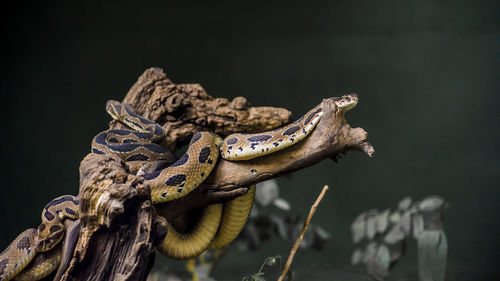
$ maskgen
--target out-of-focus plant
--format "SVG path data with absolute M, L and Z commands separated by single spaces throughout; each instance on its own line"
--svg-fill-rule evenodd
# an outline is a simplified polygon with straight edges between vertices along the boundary
M 270 180 L 257 184 L 255 202 L 253 207 L 246 226 L 233 244 L 241 251 L 257 250 L 263 246 L 264 242 L 269 240 L 273 237 L 283 240 L 291 242 L 295 241 L 299 236 L 305 220 L 291 211 L 291 205 L 284 199 L 279 196 L 279 187 L 276 180 Z M 330 238 L 330 234 L 318 225 L 311 224 L 302 241 L 300 248 L 302 249 L 311 248 L 317 250 L 322 250 Z M 209 277 L 218 262 L 223 254 L 213 255 L 214 250 L 206 252 L 196 259 L 196 268 L 191 272 L 202 272 L 198 267 L 210 268 L 209 272 L 202 271 L 207 274 L 197 275 L 200 277 Z M 263 265 L 274 266 L 272 265 L 281 264 L 281 257 L 276 256 L 274 257 L 267 257 Z M 265 280 L 262 268 L 255 274 L 245 277 L 245 280 Z M 276 214 L 276 209 L 286 213 L 282 216 Z M 269 209 L 272 206 L 275 210 Z
M 426 198 L 419 202 L 412 203 L 411 198 L 407 197 L 400 201 L 397 208 L 392 210 L 388 209 L 383 211 L 371 210 L 361 213 L 353 223 L 351 228 L 353 241 L 357 244 L 366 238 L 366 245 L 364 249 L 357 248 L 353 253 L 351 260 L 352 265 L 364 264 L 366 268 L 366 273 L 376 280 L 383 280 L 387 278 L 392 267 L 403 257 L 408 240 L 412 237 L 417 240 L 418 246 L 419 281 L 443 281 L 445 276 L 447 249 L 447 242 L 443 227 L 443 214 L 444 200 L 436 195 Z
M 278 266 L 282 267 L 282 257 L 278 255 L 277 256 L 267 257 L 265 259 L 258 272 L 248 276 L 244 276 L 241 281 L 265 281 L 264 273 L 265 273 L 263 270 L 266 265 L 269 266 L 274 266 L 278 265 Z
M 292 242 L 298 238 L 305 221 L 301 216 L 292 212 L 290 204 L 284 199 L 279 196 L 279 186 L 275 180 L 270 180 L 257 184 L 255 202 L 247 223 L 245 227 L 237 238 L 232 244 L 241 251 L 254 251 L 259 249 L 267 241 L 274 237 L 285 241 Z M 185 280 L 210 281 L 216 281 L 211 276 L 219 261 L 224 257 L 227 247 L 222 249 L 208 250 L 197 258 L 186 261 L 186 272 L 178 272 L 168 271 L 169 275 L 168 280 L 185 281 Z M 311 248 L 317 250 L 322 250 L 330 238 L 330 234 L 318 225 L 310 224 L 299 248 L 304 249 Z M 281 265 L 281 256 L 275 256 L 266 258 L 262 267 L 258 272 L 249 276 L 245 276 L 243 280 L 248 280 L 263 281 L 265 277 L 263 269 L 264 265 L 271 266 Z M 153 278 L 161 273 L 155 272 L 150 275 L 150 281 Z M 276 212 L 286 212 L 283 216 L 277 215 Z M 290 271 L 289 278 L 294 274 Z
M 256 250 L 260 248 L 264 242 L 274 237 L 279 239 L 293 242 L 298 238 L 305 220 L 299 215 L 290 211 L 291 207 L 287 201 L 279 196 L 279 188 L 276 180 L 270 180 L 258 184 L 255 203 L 246 226 L 236 241 L 238 249 L 245 250 Z M 311 224 L 302 241 L 300 248 L 303 249 L 311 248 L 317 250 L 322 250 L 331 236 L 326 230 L 317 225 Z M 272 206 L 286 212 L 283 216 L 279 216 L 273 211 L 269 212 L 267 208 Z

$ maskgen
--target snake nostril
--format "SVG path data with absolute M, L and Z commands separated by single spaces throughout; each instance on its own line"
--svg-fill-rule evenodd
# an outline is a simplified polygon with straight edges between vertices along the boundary
M 251 169 L 250 171 L 251 175 L 254 175 L 258 172 L 254 169 Z

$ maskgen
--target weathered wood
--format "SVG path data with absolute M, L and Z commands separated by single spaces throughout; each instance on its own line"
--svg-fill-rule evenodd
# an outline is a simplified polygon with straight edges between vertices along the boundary
M 360 150 L 372 157 L 374 148 L 366 140 L 368 134 L 361 128 L 352 128 L 346 123 L 342 112 L 337 109 L 332 99 L 325 99 L 321 104 L 324 114 L 317 127 L 310 136 L 300 143 L 280 152 L 248 161 L 233 162 L 221 160 L 203 185 L 183 198 L 153 207 L 149 200 L 149 187 L 138 177 L 131 175 L 128 166 L 115 156 L 90 154 L 82 162 L 80 168 L 80 202 L 81 236 L 69 267 L 64 274 L 62 280 L 145 280 L 154 259 L 154 245 L 165 236 L 166 222 L 162 217 L 170 220 L 190 209 L 233 199 L 245 193 L 249 185 L 313 165 L 326 158 L 332 158 L 349 150 Z M 239 97 L 230 101 L 223 98 L 212 98 L 199 84 L 175 84 L 167 78 L 161 69 L 151 68 L 144 72 L 130 90 L 123 101 L 132 105 L 139 114 L 160 124 L 168 134 L 163 144 L 170 149 L 175 149 L 185 144 L 196 131 L 211 130 L 223 136 L 236 132 L 254 132 L 274 129 L 290 122 L 290 112 L 284 108 L 264 107 L 249 107 L 245 98 Z M 109 128 L 118 128 L 123 126 L 113 120 Z M 157 216 L 155 208 L 160 210 L 162 216 Z
M 132 105 L 137 113 L 162 125 L 163 129 L 168 132 L 164 144 L 168 148 L 173 150 L 183 144 L 187 143 L 194 132 L 210 130 L 224 137 L 232 133 L 241 132 L 253 132 L 270 130 L 284 125 L 290 122 L 291 112 L 283 108 L 267 107 L 250 107 L 245 97 L 237 97 L 230 101 L 225 98 L 215 98 L 207 94 L 200 84 L 175 84 L 167 78 L 163 70 L 156 68 L 150 68 L 143 73 L 122 101 Z M 112 122 L 111 127 L 122 126 Z
M 315 164 L 326 158 L 334 158 L 341 153 L 344 153 L 349 150 L 359 150 L 364 152 L 371 157 L 375 152 L 372 146 L 367 143 L 367 133 L 361 128 L 351 128 L 345 121 L 342 111 L 337 110 L 334 101 L 331 97 L 322 101 L 321 106 L 323 109 L 323 116 L 311 135 L 302 141 L 286 149 L 251 160 L 234 162 L 225 160 L 221 160 L 217 167 L 205 182 L 206 185 L 225 187 L 231 187 L 244 186 L 260 182 L 310 166 Z
M 158 231 L 158 224 L 155 228 L 155 212 L 149 200 L 149 187 L 143 184 L 141 178 L 129 174 L 120 159 L 113 155 L 103 155 L 89 154 L 82 162 L 80 166 L 80 216 L 81 226 L 80 237 L 68 269 L 64 273 L 61 280 L 145 280 L 147 276 L 148 266 L 154 259 L 154 248 L 153 241 L 165 235 L 166 224 L 164 221 L 163 231 Z

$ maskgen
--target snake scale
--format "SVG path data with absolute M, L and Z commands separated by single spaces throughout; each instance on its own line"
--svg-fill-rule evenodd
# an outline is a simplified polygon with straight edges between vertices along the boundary
M 216 164 L 219 156 L 232 161 L 248 160 L 281 150 L 302 140 L 313 130 L 323 114 L 321 106 L 317 106 L 295 122 L 275 130 L 254 134 L 231 134 L 223 140 L 212 132 L 199 132 L 193 135 L 186 153 L 178 159 L 161 145 L 165 132 L 157 123 L 139 116 L 129 105 L 110 100 L 106 107 L 108 113 L 115 119 L 128 126 L 132 130 L 109 130 L 99 133 L 92 141 L 91 153 L 102 154 L 111 153 L 117 155 L 127 162 L 140 162 L 135 173 L 149 183 L 151 191 L 151 199 L 154 204 L 166 202 L 185 196 L 199 186 L 208 176 Z M 29 229 L 21 233 L 0 255 L 0 280 L 38 280 L 50 274 L 62 264 L 54 280 L 59 279 L 63 265 L 68 262 L 79 234 L 79 201 L 77 196 L 65 195 L 52 200 L 42 210 L 42 222 L 37 229 Z M 167 237 L 156 247 L 164 254 L 175 259 L 184 259 L 197 256 L 207 249 L 224 247 L 234 240 L 245 224 L 253 203 L 256 186 L 252 186 L 246 194 L 223 204 L 214 204 L 204 208 L 200 217 L 188 231 L 178 231 L 175 226 L 175 222 L 169 223 Z M 337 98 L 335 102 L 339 110 L 347 111 L 354 107 L 359 99 L 353 94 Z

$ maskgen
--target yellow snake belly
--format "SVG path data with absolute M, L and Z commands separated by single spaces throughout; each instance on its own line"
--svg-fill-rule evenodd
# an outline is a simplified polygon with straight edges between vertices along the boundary
M 224 204 L 223 213 L 219 228 L 214 238 L 209 245 L 209 249 L 224 247 L 232 242 L 239 234 L 245 225 L 248 219 L 248 217 L 252 208 L 255 196 L 255 185 L 252 185 L 246 194 Z
M 192 220 L 196 223 L 190 225 L 189 229 L 181 232 L 174 226 L 175 224 L 169 224 L 167 235 L 161 244 L 156 247 L 166 256 L 178 259 L 188 259 L 199 255 L 206 250 L 218 231 L 222 216 L 223 204 L 213 204 L 204 208 L 201 212 L 200 218 Z

